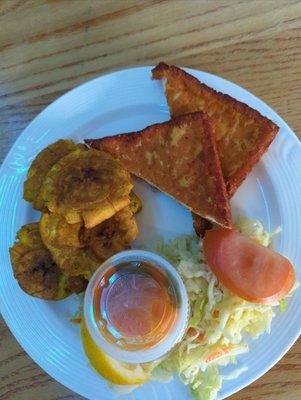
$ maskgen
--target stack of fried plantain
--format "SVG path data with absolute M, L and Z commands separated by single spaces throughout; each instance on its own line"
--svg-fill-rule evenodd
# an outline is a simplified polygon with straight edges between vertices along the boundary
M 76 144 L 69 140 L 59 140 L 39 153 L 29 169 L 27 179 L 24 184 L 24 199 L 32 203 L 34 208 L 42 212 L 40 223 L 25 225 L 17 234 L 18 240 L 10 250 L 11 258 L 14 274 L 22 289 L 30 295 L 46 299 L 57 300 L 65 297 L 72 293 L 84 290 L 88 280 L 94 271 L 103 261 L 117 252 L 129 248 L 131 241 L 137 237 L 138 229 L 133 214 L 141 210 L 141 200 L 131 191 L 133 187 L 130 175 L 118 162 L 105 152 L 89 149 L 85 145 Z

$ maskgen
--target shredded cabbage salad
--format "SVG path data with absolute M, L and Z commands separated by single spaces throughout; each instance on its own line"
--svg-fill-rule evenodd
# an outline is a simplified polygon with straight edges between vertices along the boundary
M 176 373 L 184 384 L 189 386 L 191 393 L 196 399 L 205 400 L 211 400 L 215 399 L 224 379 L 234 379 L 246 369 L 235 370 L 231 376 L 221 376 L 218 366 L 224 366 L 235 361 L 235 356 L 250 351 L 244 340 L 246 333 L 255 339 L 264 332 L 270 333 L 271 322 L 275 314 L 277 305 L 283 312 L 287 307 L 284 299 L 272 306 L 250 303 L 236 296 L 220 284 L 205 263 L 201 245 L 199 239 L 194 235 L 183 235 L 167 243 L 162 239 L 158 239 L 154 250 L 166 258 L 176 267 L 184 282 L 190 299 L 191 314 L 188 324 L 188 329 L 183 339 L 171 353 L 159 363 L 154 363 L 150 378 L 157 380 L 169 381 Z M 273 235 L 277 234 L 280 230 L 278 229 L 270 234 L 265 230 L 259 221 L 241 216 L 237 221 L 236 226 L 242 233 L 253 238 L 263 245 L 268 246 Z

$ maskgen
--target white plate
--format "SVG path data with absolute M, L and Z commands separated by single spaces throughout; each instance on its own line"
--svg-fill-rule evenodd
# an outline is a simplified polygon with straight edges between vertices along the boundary
M 13 243 L 16 232 L 22 224 L 38 220 L 39 215 L 22 198 L 22 187 L 30 162 L 40 150 L 57 139 L 69 137 L 79 141 L 85 138 L 95 138 L 122 132 L 139 130 L 150 124 L 170 119 L 161 83 L 150 79 L 151 71 L 150 66 L 125 70 L 100 77 L 68 92 L 40 113 L 24 131 L 16 142 L 2 165 L 0 179 L 0 257 L 1 273 L 0 288 L 1 312 L 13 334 L 25 350 L 47 373 L 67 387 L 89 399 L 112 400 L 115 396 L 107 384 L 89 367 L 79 339 L 79 328 L 69 322 L 68 318 L 76 310 L 78 302 L 75 296 L 61 302 L 45 302 L 24 294 L 13 277 L 7 249 Z M 299 141 L 283 120 L 270 108 L 250 93 L 234 84 L 218 77 L 195 70 L 187 70 L 203 82 L 248 104 L 277 123 L 281 129 L 269 150 L 255 167 L 232 200 L 233 214 L 240 212 L 260 219 L 269 231 L 282 225 L 282 234 L 275 240 L 274 247 L 291 259 L 298 271 L 299 281 L 301 277 L 301 184 L 301 154 Z M 248 371 L 235 380 L 224 382 L 219 398 L 225 398 L 251 383 L 275 364 L 288 350 L 300 334 L 301 326 L 301 291 L 297 290 L 290 302 L 288 311 L 273 320 L 271 334 L 262 336 L 259 340 L 252 342 L 250 352 L 238 358 L 238 366 L 248 366 Z M 140 231 L 139 242 L 146 242 L 155 234 L 161 234 L 168 238 L 192 231 L 191 214 L 174 201 L 143 183 L 137 182 L 136 189 L 143 202 L 143 211 L 138 217 Z M 176 398 L 183 400 L 191 398 L 188 390 L 177 380 L 170 384 L 148 383 L 131 394 L 124 395 L 123 399 L 164 400 Z M 231 371 L 231 366 L 225 370 Z

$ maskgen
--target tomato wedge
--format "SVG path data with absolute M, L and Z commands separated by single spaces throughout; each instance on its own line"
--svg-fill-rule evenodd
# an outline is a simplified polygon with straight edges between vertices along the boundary
M 295 271 L 290 261 L 283 256 L 262 245 L 234 230 L 224 229 L 213 229 L 206 232 L 203 241 L 203 246 L 205 258 L 207 263 L 220 282 L 233 293 L 248 301 L 257 303 L 268 304 L 274 303 L 286 295 L 292 288 L 295 282 Z

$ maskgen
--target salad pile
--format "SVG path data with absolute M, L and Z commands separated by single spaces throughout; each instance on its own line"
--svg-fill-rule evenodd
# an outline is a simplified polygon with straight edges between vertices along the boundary
M 250 350 L 244 338 L 248 335 L 255 339 L 264 332 L 270 333 L 271 322 L 278 306 L 282 312 L 286 307 L 285 298 L 271 305 L 251 303 L 236 296 L 220 284 L 205 263 L 199 240 L 195 235 L 183 235 L 165 244 L 164 239 L 158 239 L 155 250 L 167 259 L 175 266 L 182 277 L 186 286 L 190 301 L 191 313 L 186 334 L 180 344 L 170 353 L 168 357 L 154 364 L 151 373 L 151 379 L 169 381 L 176 373 L 182 382 L 190 388 L 192 394 L 196 399 L 209 400 L 215 399 L 224 379 L 234 379 L 246 369 L 238 369 L 230 376 L 222 376 L 219 371 L 219 367 L 235 362 L 235 357 Z M 235 226 L 244 235 L 251 237 L 264 246 L 269 246 L 272 236 L 278 233 L 279 229 L 270 234 L 265 230 L 259 221 L 240 216 Z

